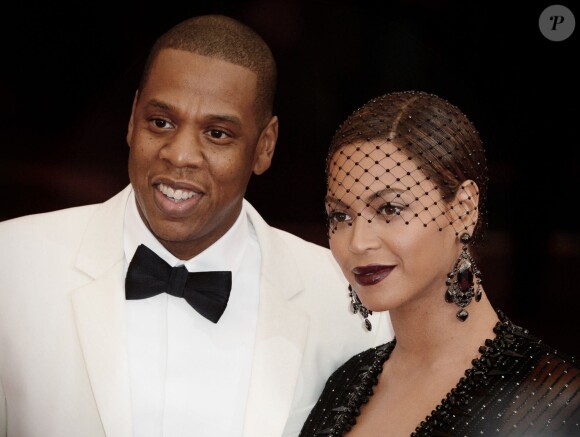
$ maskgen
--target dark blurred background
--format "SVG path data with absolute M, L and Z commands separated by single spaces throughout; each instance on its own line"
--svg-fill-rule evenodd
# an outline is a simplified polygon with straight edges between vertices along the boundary
M 580 357 L 578 333 L 580 301 L 576 275 L 580 269 L 580 229 L 577 218 L 578 178 L 580 174 L 577 100 L 579 75 L 577 65 L 578 29 L 566 41 L 551 42 L 539 31 L 539 16 L 552 2 L 432 1 L 397 0 L 378 2 L 251 0 L 189 2 L 188 7 L 171 3 L 146 4 L 142 2 L 75 2 L 73 6 L 51 2 L 5 4 L 0 12 L 2 53 L 0 72 L 0 110 L 4 125 L 1 137 L 0 182 L 4 188 L 0 219 L 106 200 L 128 184 L 125 134 L 133 97 L 147 51 L 156 38 L 175 23 L 195 14 L 218 13 L 228 14 L 250 25 L 268 41 L 279 64 L 279 80 L 276 111 L 281 120 L 280 135 L 273 165 L 267 173 L 252 180 L 246 196 L 271 224 L 327 246 L 323 219 L 325 152 L 335 128 L 348 114 L 374 96 L 395 90 L 418 89 L 438 94 L 460 107 L 478 127 L 487 149 L 492 180 L 489 196 L 489 226 L 486 243 L 481 249 L 484 286 L 494 304 L 506 311 L 516 323 L 527 327 L 556 347 Z M 580 17 L 571 4 L 564 4 Z

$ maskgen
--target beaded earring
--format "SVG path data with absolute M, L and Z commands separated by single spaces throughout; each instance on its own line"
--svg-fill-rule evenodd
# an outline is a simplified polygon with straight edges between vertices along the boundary
M 372 331 L 372 325 L 367 316 L 372 315 L 372 311 L 368 310 L 361 302 L 353 288 L 349 285 L 348 289 L 349 291 L 349 296 L 351 300 L 351 307 L 353 314 L 360 313 L 364 320 L 364 326 L 368 331 Z
M 482 294 L 480 285 L 482 281 L 481 278 L 481 273 L 477 267 L 474 260 L 468 251 L 468 244 L 471 238 L 468 233 L 464 233 L 460 236 L 460 240 L 463 245 L 462 251 L 455 263 L 453 269 L 448 275 L 446 282 L 448 288 L 445 294 L 445 301 L 449 303 L 453 303 L 459 306 L 460 310 L 456 313 L 456 317 L 463 322 L 468 318 L 469 314 L 465 308 L 470 304 L 473 297 L 477 303 L 481 300 Z

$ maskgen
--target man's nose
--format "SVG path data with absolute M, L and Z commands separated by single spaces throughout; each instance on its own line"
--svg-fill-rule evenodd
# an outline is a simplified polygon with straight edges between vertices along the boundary
M 198 166 L 203 160 L 203 145 L 201 139 L 197 133 L 190 129 L 183 128 L 177 130 L 175 134 L 169 138 L 160 151 L 160 158 L 169 162 L 176 167 L 181 167 Z

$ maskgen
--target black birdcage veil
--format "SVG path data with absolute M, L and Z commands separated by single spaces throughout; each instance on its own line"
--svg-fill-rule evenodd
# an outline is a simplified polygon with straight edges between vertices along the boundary
M 332 140 L 327 159 L 327 194 L 326 205 L 329 238 L 343 226 L 351 226 L 354 220 L 382 220 L 387 223 L 410 224 L 419 220 L 424 227 L 435 226 L 439 229 L 453 225 L 457 235 L 472 229 L 472 244 L 480 237 L 484 223 L 482 215 L 487 185 L 487 171 L 483 147 L 477 131 L 464 114 L 449 102 L 428 93 L 407 91 L 392 93 L 373 99 L 357 110 L 339 127 Z

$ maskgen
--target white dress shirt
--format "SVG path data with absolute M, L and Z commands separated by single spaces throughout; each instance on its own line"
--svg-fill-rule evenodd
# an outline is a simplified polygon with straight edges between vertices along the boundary
M 196 312 L 184 299 L 165 294 L 146 299 L 126 301 L 128 345 L 134 437 L 173 437 L 177 436 L 226 437 L 241 436 L 251 371 L 259 297 L 260 250 L 255 233 L 243 206 L 238 219 L 226 234 L 206 250 L 190 260 L 180 261 L 165 249 L 144 224 L 139 214 L 132 193 L 127 204 L 124 228 L 124 247 L 127 267 L 139 244 L 145 244 L 172 266 L 185 265 L 188 271 L 232 270 L 232 288 L 227 308 L 216 325 Z

